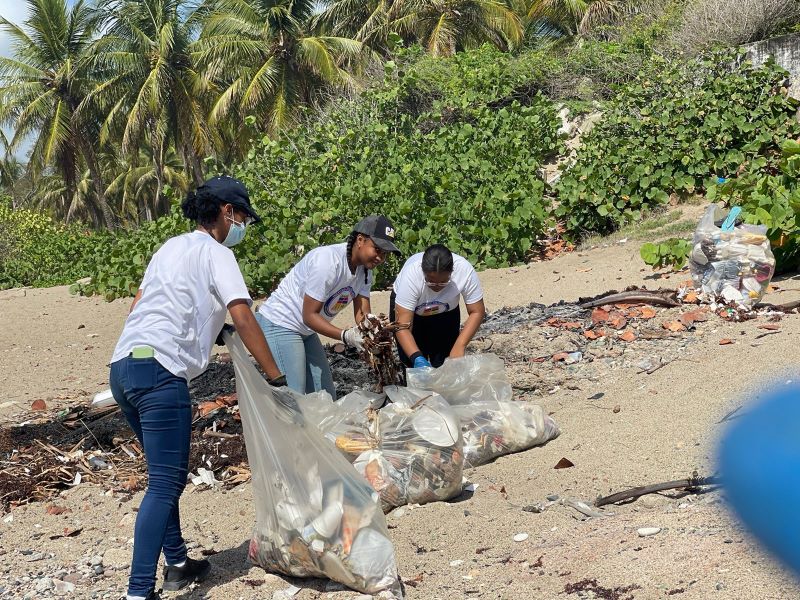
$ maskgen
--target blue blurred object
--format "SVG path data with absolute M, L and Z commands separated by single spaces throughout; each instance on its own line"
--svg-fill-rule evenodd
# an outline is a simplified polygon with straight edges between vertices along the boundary
M 722 177 L 718 177 L 717 179 L 717 183 L 720 184 L 722 184 L 726 182 L 727 180 L 726 178 Z
M 419 356 L 414 359 L 413 367 L 415 368 L 428 367 L 432 367 L 431 363 L 424 357 L 423 356 Z
M 800 574 L 800 386 L 792 385 L 770 392 L 765 400 L 739 419 L 725 434 L 721 442 L 719 458 L 721 479 L 730 503 L 737 514 L 754 535 L 773 553 L 796 572 Z

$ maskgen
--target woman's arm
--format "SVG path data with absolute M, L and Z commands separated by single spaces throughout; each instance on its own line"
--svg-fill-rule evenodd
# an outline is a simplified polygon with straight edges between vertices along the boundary
M 357 295 L 353 303 L 354 320 L 356 324 L 361 323 L 366 316 L 371 313 L 371 305 L 370 298 L 363 296 Z
M 259 364 L 270 380 L 280 377 L 281 373 L 276 364 L 262 331 L 255 318 L 247 300 L 242 299 L 232 301 L 228 306 L 235 328 L 246 347 Z
M 466 347 L 477 331 L 485 316 L 485 306 L 482 299 L 477 302 L 466 305 L 468 316 L 463 328 L 456 341 L 449 355 L 452 358 L 463 357 L 465 353 Z
M 410 329 L 401 329 L 396 332 L 396 340 L 407 356 L 411 357 L 415 353 L 419 352 L 419 348 Z M 414 312 L 395 304 L 395 319 L 398 324 L 407 324 L 411 325 L 413 322 Z
M 136 305 L 141 298 L 143 293 L 141 288 L 139 288 L 134 298 L 129 310 L 129 315 L 133 310 Z
M 303 321 L 309 328 L 318 333 L 333 339 L 341 339 L 342 329 L 335 326 L 325 319 L 321 314 L 323 303 L 305 294 L 303 302 L 302 313 Z

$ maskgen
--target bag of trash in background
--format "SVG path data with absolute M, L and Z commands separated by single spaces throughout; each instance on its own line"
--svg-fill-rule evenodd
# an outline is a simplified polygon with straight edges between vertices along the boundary
M 249 462 L 252 474 L 257 519 L 249 549 L 250 560 L 269 571 L 299 577 L 326 577 L 365 593 L 393 597 L 401 597 L 394 551 L 383 514 L 378 508 L 379 496 L 339 453 L 330 451 L 330 443 L 310 421 L 305 419 L 294 396 L 284 389 L 271 388 L 255 368 L 238 336 L 226 333 L 225 341 L 233 359 L 236 375 L 236 385 Z
M 729 212 L 713 204 L 707 208 L 695 231 L 689 263 L 693 280 L 696 288 L 714 300 L 720 299 L 727 303 L 731 302 L 749 308 L 758 303 L 766 292 L 775 269 L 775 261 L 766 232 L 766 226 L 742 224 L 739 216 L 741 207 L 734 207 Z
M 464 442 L 464 468 L 470 468 L 485 464 L 501 456 L 525 450 L 546 443 L 559 435 L 560 431 L 554 420 L 539 405 L 528 402 L 501 402 L 490 400 L 477 402 L 467 405 L 457 405 L 453 407 L 460 420 Z
M 480 401 L 492 400 L 504 402 L 512 401 L 512 388 L 505 371 L 505 366 L 501 358 L 493 353 L 470 355 L 455 359 L 449 358 L 444 361 L 443 365 L 435 369 L 428 367 L 406 369 L 408 387 L 433 391 L 443 396 L 450 405 L 469 404 Z

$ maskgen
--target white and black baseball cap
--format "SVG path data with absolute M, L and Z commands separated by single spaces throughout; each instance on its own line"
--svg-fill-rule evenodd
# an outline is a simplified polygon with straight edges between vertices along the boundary
M 395 234 L 395 230 L 388 218 L 382 215 L 371 215 L 361 220 L 354 228 L 353 231 L 370 237 L 378 248 L 387 252 L 391 252 L 401 254 L 400 250 L 394 245 Z

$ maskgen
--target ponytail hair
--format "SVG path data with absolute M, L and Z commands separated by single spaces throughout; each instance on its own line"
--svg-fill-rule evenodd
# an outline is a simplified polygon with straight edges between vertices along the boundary
M 358 235 L 365 235 L 358 232 L 352 231 L 348 236 L 346 240 L 346 256 L 349 263 L 352 257 L 352 251 L 353 247 Z M 365 268 L 364 271 L 364 284 L 368 283 L 368 274 L 369 270 Z
M 204 227 L 211 225 L 215 222 L 220 211 L 221 202 L 218 198 L 201 187 L 197 190 L 193 192 L 189 192 L 181 204 L 183 214 L 187 219 L 191 220 Z
M 454 266 L 453 254 L 447 247 L 442 244 L 435 244 L 428 247 L 423 254 L 421 266 L 424 273 L 441 273 L 445 272 L 452 273 Z

